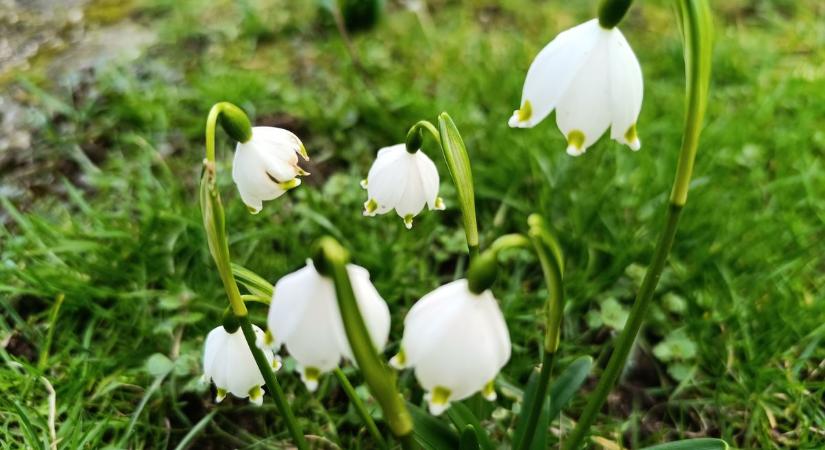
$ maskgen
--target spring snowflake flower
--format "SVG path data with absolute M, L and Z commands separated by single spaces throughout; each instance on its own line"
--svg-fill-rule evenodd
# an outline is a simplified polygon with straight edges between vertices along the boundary
M 555 109 L 557 124 L 568 140 L 567 153 L 574 156 L 582 155 L 610 126 L 612 138 L 636 151 L 641 147 L 636 128 L 637 119 L 641 109 L 643 93 L 643 79 L 639 62 L 622 33 L 616 28 L 607 29 L 602 27 L 596 18 L 561 33 L 541 50 L 529 68 L 524 85 L 520 109 L 514 112 L 509 122 L 510 127 L 530 128 L 539 123 Z
M 426 295 L 413 306 L 405 318 L 401 352 L 391 359 L 391 364 L 397 368 L 413 367 L 417 380 L 427 392 L 426 396 L 431 414 L 438 415 L 447 409 L 452 401 L 460 401 L 480 391 L 487 400 L 496 399 L 493 380 L 510 358 L 511 344 L 508 330 L 497 301 L 489 290 L 477 294 L 471 293 L 466 279 L 461 279 L 442 286 Z
M 368 191 L 368 199 L 364 205 L 364 215 L 371 216 L 386 213 L 393 209 L 404 221 L 406 228 L 411 229 L 413 219 L 427 205 L 430 210 L 444 210 L 444 202 L 438 195 L 439 177 L 436 167 L 432 160 L 420 150 L 409 154 L 404 143 L 380 149 L 377 157 L 369 171 L 368 176 L 360 185 Z
M 277 349 L 283 344 L 298 363 L 296 368 L 309 391 L 316 391 L 320 375 L 335 368 L 343 357 L 354 360 L 345 332 L 332 279 L 321 275 L 309 259 L 305 267 L 283 277 L 276 283 L 268 317 L 269 343 Z M 380 352 L 386 344 L 390 327 L 390 313 L 387 305 L 370 281 L 368 271 L 362 267 L 350 264 L 347 269 L 359 308 L 374 345 Z
M 308 175 L 298 164 L 298 154 L 307 160 L 308 156 L 302 143 L 294 134 L 287 130 L 273 127 L 252 127 L 252 137 L 245 142 L 237 144 L 233 165 L 232 175 L 243 201 L 254 215 L 261 211 L 263 202 L 277 198 L 288 190 L 300 185 L 299 176 Z
M 206 338 L 203 358 L 204 380 L 214 382 L 217 388 L 216 402 L 221 402 L 228 392 L 239 398 L 249 397 L 251 402 L 261 406 L 264 394 L 262 387 L 265 382 L 243 335 L 240 329 L 232 333 L 227 332 L 223 326 L 219 326 L 211 331 Z M 270 350 L 264 350 L 265 357 L 275 371 L 281 367 L 281 359 Z M 264 333 L 259 327 L 253 325 L 254 330 L 259 339 L 263 337 Z

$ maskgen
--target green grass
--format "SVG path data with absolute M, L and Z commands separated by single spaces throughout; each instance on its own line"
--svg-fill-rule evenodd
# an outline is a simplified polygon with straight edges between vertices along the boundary
M 356 71 L 335 29 L 319 18 L 314 3 L 281 0 L 215 1 L 137 1 L 130 19 L 152 27 L 160 39 L 136 64 L 110 66 L 69 82 L 48 83 L 37 73 L 19 74 L 36 133 L 25 160 L 31 175 L 12 174 L 31 191 L 19 198 L 3 195 L 0 216 L 0 448 L 48 447 L 47 379 L 56 389 L 56 432 L 61 448 L 173 448 L 184 440 L 195 448 L 279 448 L 289 443 L 286 431 L 271 401 L 259 410 L 237 400 L 214 406 L 209 388 L 198 383 L 201 346 L 207 331 L 217 325 L 227 302 L 206 248 L 197 202 L 204 118 L 212 103 L 226 99 L 243 107 L 260 124 L 287 126 L 302 138 L 313 160 L 305 184 L 250 217 L 230 180 L 230 141 L 219 138 L 220 177 L 234 260 L 273 281 L 302 265 L 315 238 L 331 233 L 352 251 L 355 262 L 366 267 L 393 312 L 390 355 L 400 339 L 403 315 L 418 297 L 461 274 L 467 265 L 456 199 L 443 161 L 437 160 L 448 211 L 422 214 L 409 232 L 398 217 L 362 218 L 363 191 L 358 187 L 379 147 L 401 142 L 409 125 L 447 110 L 461 131 L 473 162 L 482 247 L 502 233 L 525 231 L 527 214 L 537 211 L 550 219 L 567 253 L 567 307 L 559 367 L 586 353 L 604 365 L 616 321 L 630 305 L 660 228 L 680 140 L 684 89 L 682 54 L 674 14 L 666 1 L 637 2 L 621 27 L 641 61 L 645 77 L 645 101 L 639 124 L 643 150 L 636 154 L 605 138 L 581 158 L 569 158 L 552 118 L 531 130 L 510 130 L 505 122 L 519 101 L 524 74 L 534 54 L 559 31 L 591 17 L 595 2 L 570 5 L 525 0 L 430 2 L 431 26 L 392 3 L 378 28 L 352 36 L 363 69 Z M 657 310 L 643 331 L 631 366 L 599 419 L 593 433 L 631 447 L 691 436 L 718 436 L 741 448 L 823 448 L 825 444 L 825 169 L 823 7 L 815 2 L 734 1 L 715 6 L 717 33 L 711 96 L 692 189 L 671 259 L 656 296 Z M 495 287 L 510 326 L 515 352 L 501 380 L 523 385 L 539 355 L 541 308 L 545 292 L 537 262 L 525 253 L 513 253 Z M 345 448 L 374 448 L 333 376 L 326 376 L 317 394 L 309 395 L 294 374 L 282 370 L 280 378 L 305 430 Z M 485 425 L 499 442 L 514 425 L 514 400 L 503 394 L 495 412 L 483 408 Z M 583 408 L 587 396 L 579 394 L 564 412 L 565 431 Z M 422 396 L 410 373 L 399 380 L 413 402 Z M 263 324 L 264 308 L 252 305 L 253 318 Z M 435 158 L 437 149 L 429 141 L 424 148 Z M 357 371 L 346 369 L 358 387 Z

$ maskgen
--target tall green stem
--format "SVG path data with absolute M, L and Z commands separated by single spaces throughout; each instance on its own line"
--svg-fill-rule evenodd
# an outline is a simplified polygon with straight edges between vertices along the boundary
M 625 326 L 616 343 L 616 347 L 574 430 L 565 442 L 564 449 L 572 450 L 580 447 L 610 391 L 617 381 L 643 322 L 676 235 L 680 215 L 686 202 L 705 109 L 711 69 L 711 41 L 712 25 L 707 0 L 679 0 L 680 25 L 684 40 L 687 94 L 686 118 L 680 155 L 666 216 L 665 226 L 657 245 L 653 258 L 636 298 Z
M 396 386 L 396 375 L 379 357 L 358 306 L 346 267 L 349 261 L 349 253 L 332 237 L 326 237 L 319 240 L 316 258 L 316 268 L 325 275 L 333 278 L 336 295 L 346 335 L 356 362 L 371 392 L 381 407 L 387 424 L 404 448 L 414 448 L 412 437 L 413 426 L 411 417 Z
M 439 125 L 438 129 L 431 123 L 425 120 L 419 121 L 410 128 L 407 134 L 406 141 L 407 151 L 414 152 L 420 149 L 425 131 L 429 132 L 439 145 L 457 192 L 460 209 L 462 213 L 463 224 L 468 246 L 468 251 L 471 262 L 479 255 L 479 242 L 472 172 L 468 153 L 458 130 L 448 113 L 444 112 L 439 115 L 438 121 Z
M 234 138 L 242 142 L 251 138 L 251 127 L 245 114 L 237 107 L 228 103 L 223 102 L 217 104 L 211 109 L 207 119 L 206 130 L 206 155 L 200 189 L 200 200 L 204 226 L 210 251 L 216 264 L 234 315 L 238 318 L 245 338 L 258 367 L 277 406 L 287 424 L 288 429 L 298 449 L 304 450 L 308 447 L 302 431 L 293 414 L 286 397 L 262 351 L 256 346 L 256 337 L 249 321 L 247 309 L 240 293 L 232 270 L 225 225 L 225 216 L 216 182 L 217 172 L 215 161 L 215 136 L 217 124 L 220 119 L 224 129 Z
M 564 299 L 563 270 L 564 265 L 560 247 L 540 216 L 533 214 L 527 219 L 530 229 L 529 233 L 536 253 L 539 259 L 544 277 L 549 293 L 545 306 L 545 332 L 544 353 L 536 393 L 531 409 L 521 416 L 521 420 L 526 420 L 526 427 L 522 439 L 517 448 L 521 450 L 529 449 L 536 432 L 536 428 L 544 405 L 548 390 L 552 369 L 559 343 L 562 323 Z

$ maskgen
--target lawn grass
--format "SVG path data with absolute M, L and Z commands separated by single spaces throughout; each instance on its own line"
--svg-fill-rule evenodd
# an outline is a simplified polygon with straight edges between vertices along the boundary
M 404 314 L 419 296 L 461 274 L 467 263 L 455 193 L 432 141 L 423 145 L 438 165 L 448 211 L 423 213 L 409 232 L 397 216 L 361 217 L 365 193 L 359 187 L 378 148 L 400 142 L 411 123 L 448 111 L 461 131 L 473 162 L 482 247 L 502 233 L 526 231 L 526 216 L 535 211 L 550 219 L 566 252 L 567 305 L 559 368 L 586 353 L 603 365 L 614 332 L 633 299 L 662 221 L 681 136 L 684 88 L 682 53 L 674 14 L 667 1 L 637 2 L 621 27 L 640 59 L 645 77 L 645 101 L 639 123 L 642 151 L 634 153 L 605 138 L 580 158 L 569 158 L 552 118 L 531 130 L 511 130 L 505 122 L 518 103 L 525 72 L 535 53 L 559 31 L 593 16 L 594 2 L 571 5 L 527 0 L 428 2 L 431 15 L 421 20 L 392 1 L 379 27 L 352 36 L 359 64 L 313 3 L 282 0 L 214 1 L 141 0 L 134 3 L 129 19 L 151 27 L 159 39 L 140 60 L 57 81 L 22 71 L 16 82 L 32 115 L 33 141 L 24 162 L 33 174 L 13 176 L 38 189 L 20 201 L 4 194 L 0 208 L 0 448 L 48 447 L 48 380 L 56 392 L 55 432 L 62 448 L 173 448 L 183 441 L 195 448 L 282 448 L 290 439 L 271 401 L 260 410 L 232 399 L 216 408 L 209 387 L 198 383 L 204 335 L 218 323 L 227 302 L 205 245 L 197 199 L 205 115 L 212 103 L 226 99 L 244 108 L 258 124 L 289 127 L 303 139 L 312 159 L 304 185 L 250 217 L 232 185 L 230 141 L 219 138 L 219 170 L 234 260 L 273 281 L 304 264 L 313 241 L 326 233 L 337 237 L 366 269 L 394 315 L 388 356 L 397 349 Z M 594 435 L 633 448 L 671 438 L 718 436 L 741 448 L 825 448 L 825 96 L 825 8 L 809 0 L 801 2 L 737 1 L 714 5 L 717 30 L 711 96 L 692 189 L 673 252 L 656 297 L 656 310 L 642 333 L 630 366 L 597 422 Z M 544 289 L 537 263 L 528 253 L 513 252 L 495 288 L 513 335 L 513 357 L 501 376 L 502 384 L 523 385 L 539 356 Z M 374 448 L 333 376 L 325 377 L 317 393 L 309 395 L 294 373 L 281 371 L 280 379 L 306 432 L 345 448 Z M 493 438 L 506 443 L 518 406 L 505 391 L 495 409 L 481 409 Z M 587 399 L 579 394 L 549 432 L 554 443 L 561 425 L 567 432 Z M 409 372 L 400 377 L 402 389 L 416 403 L 422 395 Z M 263 324 L 264 307 L 251 306 L 254 320 Z M 346 370 L 358 387 L 357 371 Z

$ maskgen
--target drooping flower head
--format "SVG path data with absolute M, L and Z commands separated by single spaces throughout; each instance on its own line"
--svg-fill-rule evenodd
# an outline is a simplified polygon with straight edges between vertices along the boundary
M 411 229 L 413 218 L 427 205 L 430 210 L 444 210 L 443 200 L 438 196 L 439 176 L 434 162 L 421 149 L 412 154 L 406 150 L 405 143 L 379 149 L 377 157 L 370 169 L 366 180 L 362 181 L 362 187 L 368 190 L 368 199 L 364 205 L 364 215 L 370 216 L 387 213 L 393 209 L 404 221 L 406 227 Z
M 346 336 L 332 280 L 322 275 L 316 270 L 312 261 L 308 260 L 306 266 L 283 277 L 276 283 L 268 317 L 268 325 L 275 348 L 285 345 L 287 350 L 298 363 L 297 370 L 309 390 L 313 391 L 317 388 L 319 376 L 337 366 L 342 357 L 353 360 L 353 355 Z M 375 348 L 380 351 L 386 345 L 390 327 L 390 313 L 387 305 L 370 281 L 368 271 L 362 267 L 350 264 L 347 269 L 359 308 Z
M 478 295 L 470 291 L 467 280 L 461 279 L 442 286 L 424 296 L 411 308 L 404 321 L 405 327 L 402 342 L 402 351 L 391 360 L 391 364 L 398 368 L 410 367 L 414 369 L 416 377 L 425 390 L 431 413 L 437 415 L 447 409 L 451 401 L 460 401 L 480 391 L 489 401 L 496 398 L 493 380 L 509 359 L 511 352 L 511 343 L 506 323 L 496 300 L 488 289 Z
M 216 385 L 217 391 L 216 402 L 222 401 L 228 392 L 239 398 L 249 398 L 252 403 L 258 405 L 262 404 L 263 394 L 262 386 L 266 384 L 250 350 L 241 330 L 239 329 L 232 333 L 227 332 L 222 325 L 210 331 L 205 342 L 203 359 L 204 379 L 212 382 Z M 281 359 L 270 350 L 264 349 L 264 356 L 275 371 L 281 367 Z M 260 328 L 252 325 L 257 337 L 262 338 L 264 334 Z
M 234 159 L 232 175 L 243 201 L 254 215 L 262 209 L 262 202 L 277 198 L 288 190 L 298 186 L 302 181 L 297 177 L 309 174 L 298 166 L 298 154 L 307 160 L 308 156 L 302 143 L 294 134 L 287 130 L 273 127 L 253 127 L 251 137 L 248 141 L 237 143 Z
M 611 138 L 637 151 L 641 146 L 635 126 L 641 109 L 643 93 L 643 79 L 639 62 L 622 33 L 615 27 L 608 29 L 601 26 L 598 19 L 593 19 L 561 33 L 541 50 L 529 68 L 524 85 L 520 110 L 515 111 L 509 121 L 509 126 L 523 128 L 532 127 L 539 123 L 555 109 L 557 125 L 568 140 L 567 153 L 574 156 L 582 155 L 610 126 Z

